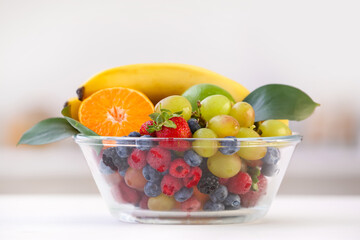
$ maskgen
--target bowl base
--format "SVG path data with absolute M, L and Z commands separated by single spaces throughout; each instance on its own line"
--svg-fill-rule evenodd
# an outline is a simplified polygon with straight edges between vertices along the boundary
M 190 225 L 219 224 L 223 224 L 246 223 L 252 222 L 257 220 L 265 216 L 269 208 L 263 208 L 255 207 L 253 208 L 249 208 L 230 211 L 206 212 L 191 212 L 187 213 L 181 212 L 164 212 L 145 210 L 139 210 L 127 211 L 116 209 L 110 209 L 111 214 L 116 218 L 121 221 L 131 223 L 158 224 L 173 224 Z

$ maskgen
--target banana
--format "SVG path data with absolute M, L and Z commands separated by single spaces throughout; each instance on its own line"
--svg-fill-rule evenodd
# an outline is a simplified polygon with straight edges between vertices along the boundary
M 69 99 L 65 102 L 64 107 L 70 106 L 70 110 L 71 118 L 76 119 L 74 120 L 79 120 L 78 115 L 79 108 L 81 104 L 81 102 L 78 98 L 74 97 Z
M 180 95 L 190 87 L 196 84 L 205 83 L 215 84 L 227 90 L 233 97 L 236 102 L 243 100 L 250 92 L 245 87 L 235 81 L 216 73 L 200 67 L 182 64 L 168 63 L 150 63 L 148 64 L 138 64 L 122 66 L 110 69 L 102 72 L 92 77 L 76 91 L 78 96 L 79 100 L 84 100 L 92 94 L 104 88 L 117 87 L 123 87 L 135 89 L 143 93 L 155 104 L 165 97 L 172 95 Z

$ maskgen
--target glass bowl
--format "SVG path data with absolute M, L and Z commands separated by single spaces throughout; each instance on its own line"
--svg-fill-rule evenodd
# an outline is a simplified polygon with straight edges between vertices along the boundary
M 88 136 L 80 134 L 74 137 L 75 141 L 80 147 L 86 159 L 98 188 L 112 215 L 119 220 L 127 222 L 170 224 L 210 224 L 239 223 L 248 222 L 260 219 L 267 213 L 280 185 L 291 157 L 296 146 L 301 140 L 302 136 L 295 134 L 283 137 L 249 138 L 185 138 L 117 137 Z

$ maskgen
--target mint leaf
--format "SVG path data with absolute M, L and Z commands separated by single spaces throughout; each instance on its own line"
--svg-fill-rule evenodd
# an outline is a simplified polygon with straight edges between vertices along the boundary
M 62 118 L 50 118 L 39 122 L 34 126 L 23 134 L 17 145 L 21 144 L 36 145 L 40 145 L 54 142 L 62 140 L 78 133 L 78 131 L 72 127 L 66 119 Z
M 243 101 L 248 103 L 254 108 L 255 114 L 255 122 L 271 119 L 284 119 L 300 121 L 305 119 L 311 115 L 315 109 L 319 104 L 315 102 L 305 93 L 299 89 L 288 85 L 278 84 L 270 84 L 258 88 L 251 92 Z
M 173 113 L 170 111 L 171 110 L 161 108 L 160 110 L 161 112 L 165 112 L 171 114 Z
M 159 113 L 155 112 L 149 115 L 149 117 L 154 121 L 156 121 L 157 117 L 161 114 Z
M 165 122 L 164 125 L 166 127 L 173 128 L 177 128 L 177 126 L 173 121 L 169 120 Z

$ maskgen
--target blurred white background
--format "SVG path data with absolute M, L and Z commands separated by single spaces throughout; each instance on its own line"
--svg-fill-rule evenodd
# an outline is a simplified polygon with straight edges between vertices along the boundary
M 275 0 L 270 1 L 212 0 L 186 0 L 178 1 L 156 0 L 62 1 L 48 0 L 0 0 L 0 193 L 96 193 L 96 188 L 79 148 L 70 140 L 42 147 L 15 146 L 22 132 L 43 118 L 60 115 L 60 111 L 67 98 L 75 96 L 75 90 L 92 75 L 105 69 L 126 64 L 153 62 L 175 62 L 196 65 L 210 69 L 237 81 L 251 90 L 268 83 L 280 83 L 293 85 L 305 91 L 321 105 L 309 119 L 299 123 L 291 123 L 292 129 L 304 134 L 304 140 L 297 149 L 280 190 L 281 194 L 360 194 L 360 93 L 360 30 L 360 2 L 355 0 L 307 0 L 297 1 Z

